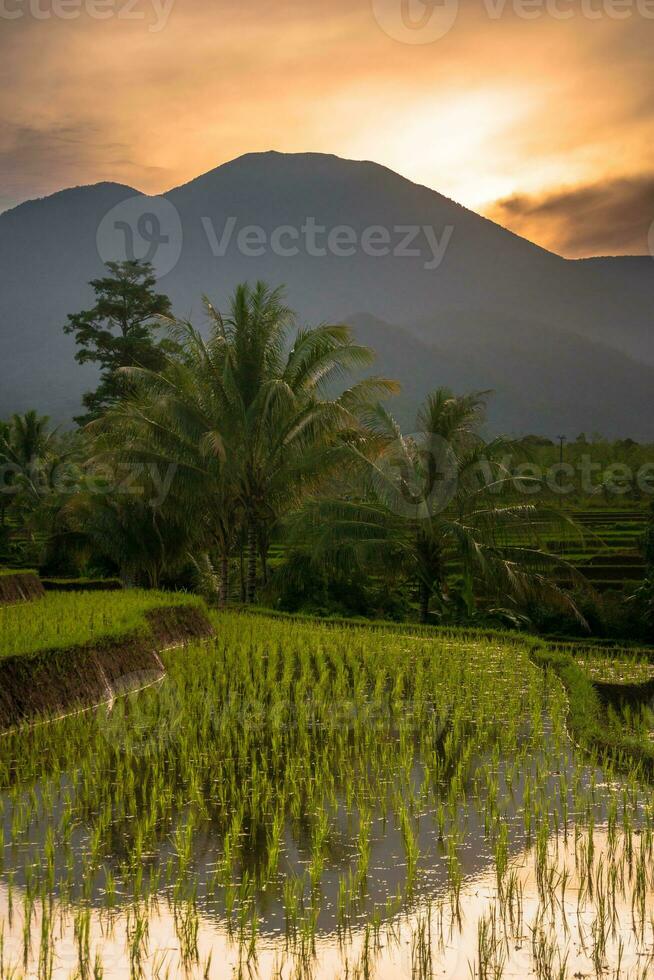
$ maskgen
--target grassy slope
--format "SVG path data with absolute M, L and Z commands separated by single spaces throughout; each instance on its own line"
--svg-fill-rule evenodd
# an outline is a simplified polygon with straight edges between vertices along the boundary
M 583 748 L 597 753 L 600 758 L 611 760 L 614 764 L 632 768 L 636 764 L 642 776 L 651 779 L 654 775 L 654 742 L 626 729 L 621 730 L 610 724 L 605 707 L 589 673 L 571 654 L 561 650 L 548 649 L 544 644 L 537 644 L 532 651 L 532 661 L 544 668 L 550 668 L 560 679 L 565 687 L 569 702 L 569 723 L 572 733 Z
M 115 593 L 50 593 L 37 602 L 0 607 L 0 659 L 13 655 L 30 655 L 44 650 L 76 647 L 96 640 L 114 638 L 147 629 L 146 615 L 148 611 L 177 605 L 203 605 L 197 597 L 133 590 Z M 261 610 L 241 614 L 247 618 L 251 616 L 307 623 L 320 622 L 322 627 L 355 629 L 396 636 L 403 634 L 424 637 L 457 639 L 463 642 L 493 640 L 528 649 L 532 661 L 540 667 L 553 671 L 562 681 L 569 697 L 569 722 L 575 738 L 586 748 L 611 757 L 616 763 L 629 758 L 641 764 L 644 774 L 654 774 L 654 745 L 628 732 L 620 734 L 607 726 L 604 708 L 589 672 L 575 656 L 573 648 L 557 648 L 524 634 L 470 629 L 441 629 L 408 625 L 345 620 L 314 620 L 310 617 L 281 615 Z
M 201 605 L 201 600 L 191 596 L 132 590 L 119 592 L 93 593 L 49 593 L 43 598 L 35 602 L 0 607 L 0 659 L 14 655 L 31 655 L 43 650 L 79 646 L 98 639 L 114 638 L 147 628 L 145 615 L 149 610 L 180 605 Z
M 324 625 L 336 628 L 370 629 L 382 633 L 457 638 L 463 642 L 486 640 L 500 641 L 507 645 L 526 647 L 532 662 L 543 669 L 552 671 L 564 685 L 569 704 L 568 721 L 572 736 L 585 749 L 619 766 L 638 765 L 643 776 L 650 778 L 654 776 L 654 743 L 626 730 L 621 732 L 608 724 L 607 714 L 587 663 L 592 647 L 590 643 L 550 646 L 543 640 L 517 632 L 416 626 L 379 622 L 367 623 L 357 620 L 335 619 L 319 621 Z M 311 622 L 311 617 L 300 614 L 289 615 L 261 610 L 254 614 L 299 622 Z M 621 652 L 633 663 L 634 650 L 621 650 L 612 645 L 614 657 Z M 644 676 L 640 670 L 636 679 L 645 684 L 650 680 L 649 672 Z M 598 658 L 607 658 L 605 649 L 598 653 Z M 578 660 L 577 653 L 585 659 Z

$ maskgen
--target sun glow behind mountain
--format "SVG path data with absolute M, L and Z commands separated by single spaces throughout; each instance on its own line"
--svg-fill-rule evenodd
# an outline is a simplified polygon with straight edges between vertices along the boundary
M 554 17 L 546 0 L 531 2 L 532 16 L 517 15 L 517 1 L 462 0 L 452 29 L 433 43 L 407 44 L 385 32 L 374 12 L 382 0 L 334 0 L 329 5 L 282 0 L 262 6 L 227 0 L 132 0 L 136 18 L 118 15 L 126 0 L 110 0 L 115 14 L 99 20 L 82 11 L 70 18 L 34 17 L 29 11 L 35 0 L 11 0 L 21 15 L 2 22 L 0 37 L 0 209 L 75 184 L 114 179 L 155 194 L 245 152 L 272 149 L 291 152 L 312 150 L 377 161 L 491 216 L 530 238 L 568 255 L 646 252 L 648 223 L 654 218 L 654 197 L 650 148 L 654 137 L 653 19 L 644 17 L 636 0 L 619 16 L 586 17 L 574 3 L 571 17 Z M 603 9 L 610 0 L 584 0 Z
M 534 99 L 509 89 L 501 90 L 480 89 L 462 93 L 442 93 L 420 99 L 403 108 L 401 98 L 390 102 L 381 113 L 375 113 L 369 124 L 351 137 L 346 149 L 347 155 L 356 158 L 369 157 L 374 160 L 381 160 L 392 169 L 420 183 L 433 187 L 434 174 L 438 174 L 438 190 L 455 200 L 477 210 L 498 198 L 511 195 L 524 188 L 524 177 L 510 168 L 510 155 L 503 150 L 502 134 L 511 127 L 527 123 Z M 527 177 L 530 190 L 542 190 L 545 175 L 536 173 Z M 361 101 L 361 117 L 366 118 L 364 100 Z

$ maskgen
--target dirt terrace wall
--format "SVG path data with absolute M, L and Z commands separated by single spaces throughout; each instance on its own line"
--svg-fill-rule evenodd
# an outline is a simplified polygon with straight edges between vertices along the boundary
M 31 572 L 17 572 L 13 574 L 0 574 L 0 604 L 10 604 L 40 598 L 46 593 L 38 576 Z
M 127 690 L 137 688 L 164 676 L 166 672 L 158 653 L 164 648 L 213 635 L 214 630 L 201 607 L 186 605 L 152 610 L 147 613 L 148 630 L 77 647 L 44 651 L 31 655 L 8 657 L 0 661 L 0 731 L 6 731 L 19 725 L 64 714 L 104 702 Z
M 122 583 L 118 580 L 114 579 L 100 580 L 65 580 L 45 578 L 41 581 L 46 592 L 52 591 L 57 592 L 85 592 L 98 591 L 102 592 L 115 591 L 121 591 L 123 587 Z

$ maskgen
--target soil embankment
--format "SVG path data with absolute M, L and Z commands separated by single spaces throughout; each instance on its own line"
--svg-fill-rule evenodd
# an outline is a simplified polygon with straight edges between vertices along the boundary
M 122 636 L 95 641 L 81 646 L 40 651 L 32 655 L 10 656 L 0 660 L 0 732 L 22 724 L 50 718 L 104 702 L 131 689 L 136 689 L 165 676 L 165 669 L 159 655 L 162 649 L 214 635 L 213 627 L 201 606 L 189 604 L 156 609 L 146 612 L 147 628 Z
M 17 572 L 0 575 L 0 604 L 10 604 L 18 602 L 29 601 L 42 597 L 46 592 L 36 572 Z

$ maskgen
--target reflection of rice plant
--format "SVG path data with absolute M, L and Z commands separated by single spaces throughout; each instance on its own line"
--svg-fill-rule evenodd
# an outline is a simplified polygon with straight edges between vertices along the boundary
M 134 975 L 175 972 L 150 939 L 149 924 L 159 905 L 172 915 L 180 967 L 200 976 L 218 968 L 199 951 L 203 914 L 222 922 L 243 974 L 256 974 L 261 935 L 272 918 L 283 933 L 281 955 L 291 957 L 298 975 L 311 976 L 317 968 L 317 938 L 332 929 L 353 973 L 372 977 L 377 961 L 408 941 L 401 931 L 412 921 L 409 943 L 413 976 L 437 975 L 454 933 L 465 926 L 466 863 L 473 844 L 493 861 L 492 897 L 477 921 L 471 967 L 477 977 L 498 977 L 519 950 L 539 977 L 564 976 L 569 932 L 576 926 L 568 904 L 577 901 L 589 969 L 614 969 L 636 948 L 645 955 L 651 947 L 654 811 L 635 770 L 620 775 L 573 750 L 565 732 L 566 700 L 558 680 L 534 667 L 520 639 L 355 629 L 224 613 L 216 620 L 217 639 L 164 655 L 169 677 L 160 687 L 118 700 L 112 707 L 7 736 L 0 745 L 0 844 L 5 890 L 4 940 L 18 937 L 21 963 L 5 963 L 0 933 L 0 980 L 16 966 L 48 976 L 55 961 L 60 915 L 72 915 L 78 975 L 101 976 L 103 947 L 91 934 L 101 909 L 104 929 L 124 936 L 125 966 Z M 531 846 L 526 858 L 536 883 L 537 913 L 526 913 L 525 878 L 516 857 L 525 843 Z M 633 734 L 642 730 L 641 713 L 622 713 Z

